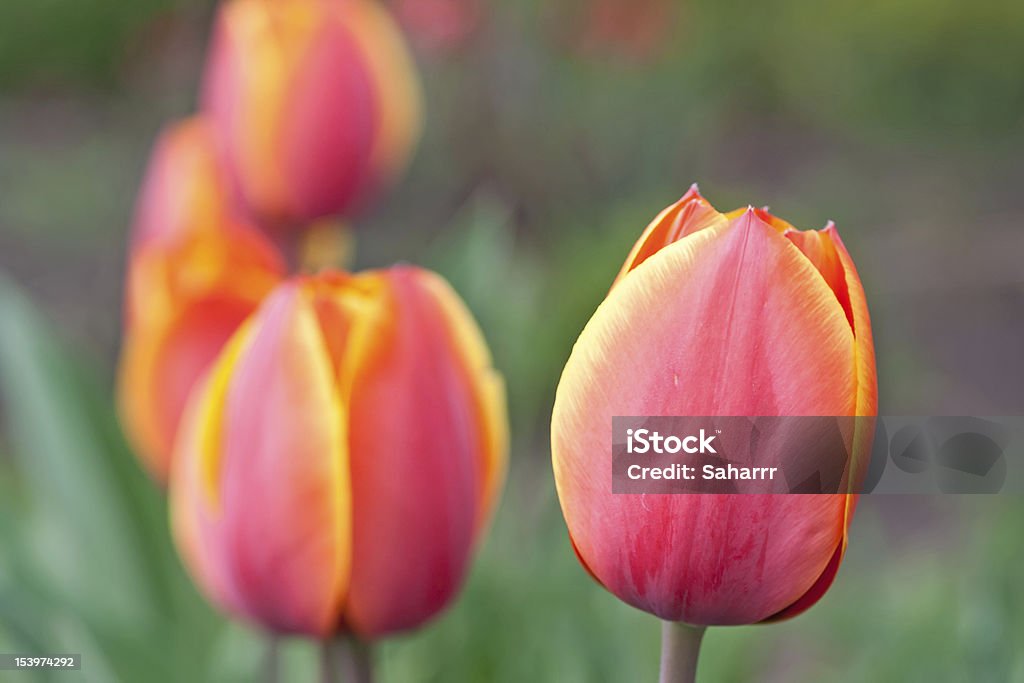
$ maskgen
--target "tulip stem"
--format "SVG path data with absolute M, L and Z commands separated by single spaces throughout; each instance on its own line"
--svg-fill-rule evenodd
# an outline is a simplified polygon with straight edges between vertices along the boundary
M 351 636 L 342 636 L 337 638 L 324 640 L 321 645 L 321 677 L 322 683 L 373 683 L 372 656 L 370 644 Z
M 662 621 L 662 644 L 659 683 L 694 683 L 696 676 L 697 662 L 702 639 L 706 628 L 702 626 L 692 626 L 676 622 Z
M 264 679 L 265 683 L 278 683 L 279 679 L 279 656 L 280 642 L 279 638 L 276 634 L 270 633 L 266 638 L 264 653 Z

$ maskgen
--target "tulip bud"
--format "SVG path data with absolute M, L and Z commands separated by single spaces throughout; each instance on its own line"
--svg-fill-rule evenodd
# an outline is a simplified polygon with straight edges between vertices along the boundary
M 118 383 L 119 412 L 128 438 L 154 478 L 165 481 L 177 426 L 191 387 L 220 351 L 221 346 L 282 276 L 285 268 L 274 248 L 254 230 L 230 216 L 225 187 L 207 124 L 195 117 L 166 128 L 157 141 L 139 195 L 130 244 L 124 320 L 125 332 Z
M 219 607 L 279 632 L 323 636 L 346 631 L 365 639 L 418 626 L 445 606 L 460 588 L 474 547 L 490 517 L 504 476 L 507 442 L 503 388 L 479 331 L 459 298 L 439 276 L 409 266 L 354 275 L 331 273 L 293 279 L 277 288 L 235 335 L 190 403 L 177 448 L 170 490 L 173 533 L 184 562 L 203 592 Z
M 877 391 L 871 329 L 863 290 L 852 261 L 832 223 L 820 231 L 801 232 L 764 210 L 747 209 L 722 216 L 693 187 L 681 200 L 661 213 L 640 237 L 612 289 L 580 335 L 558 385 L 552 421 L 553 466 L 562 509 L 577 556 L 597 581 L 625 602 L 667 620 L 699 625 L 745 624 L 792 616 L 808 608 L 828 589 L 843 557 L 855 495 L 613 494 L 610 481 L 612 416 L 874 416 L 877 411 Z M 872 437 L 858 420 L 853 446 L 860 455 Z
M 403 169 L 420 132 L 420 96 L 414 68 L 401 37 L 388 14 L 373 0 L 230 0 L 221 7 L 206 69 L 202 100 L 223 145 L 232 177 L 245 204 L 266 223 L 299 226 L 317 219 L 350 212 Z

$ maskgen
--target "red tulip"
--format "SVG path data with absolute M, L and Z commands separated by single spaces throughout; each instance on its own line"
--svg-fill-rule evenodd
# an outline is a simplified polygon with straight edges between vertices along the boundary
M 193 399 L 179 440 L 170 492 L 174 534 L 185 563 L 201 588 L 220 607 L 277 631 L 322 636 L 345 631 L 367 639 L 417 626 L 442 609 L 455 595 L 466 573 L 470 557 L 495 504 L 505 470 L 506 442 L 503 388 L 478 329 L 459 298 L 439 276 L 410 266 L 351 276 L 337 273 L 291 280 L 278 288 L 234 337 Z
M 203 119 L 193 118 L 167 128 L 158 139 L 141 189 L 131 238 L 126 289 L 125 327 L 118 386 L 119 410 L 127 436 L 151 473 L 160 481 L 166 480 L 175 432 L 189 392 L 235 329 L 283 275 L 284 265 L 273 247 L 253 229 L 232 217 L 209 129 Z
M 230 171 L 245 204 L 264 222 L 299 227 L 318 218 L 351 212 L 404 168 L 419 133 L 420 117 L 419 91 L 413 65 L 396 27 L 382 8 L 371 0 L 230 0 L 221 7 L 207 65 L 202 100 L 222 142 Z
M 828 589 L 842 560 L 855 501 L 854 495 L 668 495 L 612 494 L 610 479 L 613 415 L 749 416 L 876 415 L 877 392 L 871 330 L 863 289 L 851 259 L 832 223 L 822 230 L 801 232 L 764 210 L 746 209 L 722 216 L 694 188 L 652 222 L 636 244 L 613 287 L 580 336 L 567 363 L 558 388 L 552 422 L 553 463 L 558 492 L 572 542 L 582 563 L 603 586 L 627 603 L 667 620 L 699 625 L 745 624 L 792 616 L 810 607 Z M 859 427 L 853 441 L 861 455 L 872 435 Z

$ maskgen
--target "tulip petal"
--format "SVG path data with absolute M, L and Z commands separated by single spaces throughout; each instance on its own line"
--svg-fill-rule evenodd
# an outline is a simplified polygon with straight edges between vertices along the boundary
M 141 240 L 131 254 L 125 309 L 125 335 L 118 380 L 118 407 L 125 432 L 152 475 L 160 482 L 166 480 L 175 435 L 187 396 L 239 324 L 255 309 L 264 295 L 275 285 L 285 269 L 278 254 L 259 234 L 238 224 L 218 222 L 213 216 L 177 227 L 175 232 Z
M 166 480 L 176 431 L 190 393 L 231 336 L 254 307 L 252 302 L 222 296 L 212 295 L 193 302 L 181 302 L 182 310 L 170 313 L 164 320 L 150 324 L 138 324 L 128 327 L 123 348 L 119 384 L 119 410 L 125 430 L 151 474 L 160 481 Z
M 875 370 L 874 351 L 865 295 L 853 263 L 832 222 L 821 231 L 799 231 L 779 219 L 775 219 L 775 227 L 794 243 L 816 268 L 833 291 L 842 307 L 856 338 L 857 396 L 855 415 L 865 417 L 874 416 L 877 412 L 877 382 Z M 827 590 L 835 578 L 845 551 L 849 527 L 857 499 L 857 495 L 849 495 L 845 514 L 843 539 L 832 560 L 810 590 L 792 605 L 768 619 L 778 621 L 794 617 L 811 607 Z M 874 432 L 874 420 L 860 419 L 854 425 L 855 430 L 851 451 L 853 455 L 850 470 L 849 484 L 851 492 L 855 491 L 864 474 Z
M 478 332 L 468 333 L 471 324 L 466 317 L 453 326 L 451 294 L 427 273 L 407 266 L 359 276 L 364 285 L 376 288 L 382 306 L 376 315 L 363 317 L 364 326 L 352 333 L 347 369 L 350 379 L 348 394 L 354 519 L 352 580 L 345 612 L 345 625 L 366 638 L 416 626 L 445 606 L 463 582 L 483 507 L 490 505 L 499 465 L 503 471 L 504 456 L 484 448 L 500 431 L 489 419 L 494 410 L 483 408 L 496 395 L 488 368 L 470 367 L 466 362 L 484 364 Z
M 461 362 L 470 381 L 478 424 L 482 433 L 478 451 L 482 463 L 479 487 L 482 492 L 477 519 L 477 534 L 487 526 L 497 504 L 506 476 L 509 441 L 504 381 L 499 373 L 494 369 L 489 349 L 471 313 L 451 286 L 441 278 L 425 271 L 422 283 L 440 306 L 449 329 L 456 358 Z
M 203 105 L 223 142 L 229 168 L 244 197 L 249 201 L 259 200 L 259 206 L 252 206 L 276 219 L 286 215 L 289 206 L 288 186 L 278 154 L 280 125 L 284 118 L 290 78 L 310 43 L 320 3 L 288 2 L 279 3 L 266 0 L 233 0 L 222 5 L 216 24 L 204 78 L 202 95 Z
M 621 279 L 583 331 L 565 368 L 556 397 L 552 430 L 553 461 L 559 496 L 573 542 L 598 580 L 626 602 L 664 618 L 698 624 L 745 624 L 767 618 L 799 600 L 822 575 L 843 537 L 847 496 L 755 495 L 632 495 L 611 493 L 611 417 L 617 415 L 849 415 L 855 411 L 854 337 L 834 294 L 795 245 L 749 210 L 728 225 L 701 230 L 663 248 Z
M 831 586 L 838 572 L 846 548 L 845 533 L 844 540 L 835 550 L 823 572 L 807 591 L 793 603 L 782 610 L 764 620 L 763 623 L 782 621 L 799 615 L 815 604 L 827 591 Z M 851 515 L 847 515 L 847 521 L 844 528 L 848 527 L 848 521 Z
M 289 283 L 274 292 L 258 313 L 251 345 L 239 359 L 227 394 L 222 441 L 223 454 L 217 479 L 228 570 L 249 615 L 279 631 L 323 635 L 334 631 L 348 576 L 351 541 L 351 507 L 343 408 L 333 378 L 331 362 L 309 296 L 297 284 Z
M 843 271 L 850 310 L 857 348 L 857 381 L 858 389 L 856 415 L 865 416 L 877 416 L 877 379 L 873 339 L 865 292 L 853 261 L 833 224 L 829 224 L 823 231 L 829 236 L 834 247 Z
M 352 32 L 352 36 L 360 45 L 376 90 L 379 109 L 379 130 L 373 150 L 373 162 L 377 175 L 389 179 L 406 165 L 420 134 L 422 118 L 422 96 L 413 61 L 404 43 L 400 31 L 383 7 L 375 2 L 355 2 L 346 7 L 352 15 L 351 24 L 361 29 Z
M 222 454 L 222 429 L 229 382 L 240 356 L 249 346 L 252 336 L 252 324 L 245 324 L 236 332 L 191 396 L 177 436 L 168 489 L 172 534 L 182 560 L 199 587 L 215 605 L 237 615 L 249 616 L 246 606 L 227 568 L 222 532 L 218 480 Z
M 829 222 L 825 229 L 818 231 L 797 231 L 793 229 L 785 230 L 784 235 L 794 243 L 822 275 L 843 308 L 856 340 L 857 394 L 855 415 L 868 417 L 877 415 L 877 381 L 873 342 L 868 311 L 863 287 L 852 260 L 843 244 L 833 223 Z M 870 443 L 873 437 L 874 421 L 865 419 L 857 421 L 853 452 L 859 461 L 853 463 L 855 472 L 865 466 Z M 858 481 L 855 476 L 851 481 Z
M 858 483 L 863 481 L 869 461 L 875 433 L 875 422 L 872 418 L 878 414 L 878 393 L 876 363 L 872 331 L 866 296 L 854 263 L 832 222 L 823 230 L 830 238 L 843 269 L 850 308 L 850 316 L 856 342 L 856 358 L 857 396 L 854 414 L 862 418 L 858 420 L 853 445 L 854 458 L 851 481 Z M 847 502 L 845 528 L 849 527 L 858 498 L 858 495 L 850 495 Z M 846 535 L 841 550 L 845 551 Z
M 700 194 L 695 183 L 678 201 L 661 212 L 647 227 L 627 258 L 615 282 L 617 282 L 651 256 L 666 246 L 688 235 L 710 227 L 720 226 L 726 224 L 726 218 L 716 210 Z
M 334 214 L 339 205 L 349 206 L 364 193 L 374 174 L 371 168 L 372 147 L 376 132 L 377 106 L 364 55 L 341 14 L 348 7 L 344 4 L 323 3 L 324 11 L 335 10 L 330 19 L 319 23 L 292 77 L 282 125 L 277 158 L 282 160 L 292 204 L 289 209 L 294 215 L 319 216 Z
M 203 117 L 195 116 L 168 126 L 162 130 L 151 155 L 136 205 L 131 234 L 131 248 L 133 252 L 142 245 L 157 242 L 170 244 L 197 226 L 222 223 L 225 218 L 226 198 L 224 194 L 224 180 L 218 161 L 211 128 Z
M 807 257 L 818 271 L 835 294 L 846 315 L 850 325 L 854 326 L 853 313 L 846 281 L 846 274 L 830 232 L 809 230 L 804 232 L 793 229 L 787 229 L 783 234 Z

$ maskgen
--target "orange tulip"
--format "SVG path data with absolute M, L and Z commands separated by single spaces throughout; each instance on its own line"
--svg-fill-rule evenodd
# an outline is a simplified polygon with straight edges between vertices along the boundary
M 207 124 L 197 117 L 166 128 L 156 144 L 138 199 L 129 254 L 125 309 L 125 331 L 118 385 L 119 410 L 127 436 L 153 476 L 162 481 L 166 479 L 175 434 L 189 391 L 236 328 L 283 275 L 284 266 L 274 248 L 255 231 L 231 216 L 225 188 Z
M 439 276 L 409 266 L 354 275 L 331 273 L 293 279 L 280 286 L 235 335 L 190 403 L 178 445 L 170 490 L 174 537 L 187 567 L 207 596 L 221 608 L 280 632 L 321 636 L 345 631 L 366 639 L 417 626 L 442 609 L 460 588 L 473 550 L 494 506 L 506 468 L 506 431 L 503 387 L 479 331 L 459 298 Z
M 612 494 L 610 479 L 613 415 L 745 416 L 876 415 L 877 391 L 870 321 L 863 290 L 852 260 L 832 223 L 822 230 L 801 232 L 764 210 L 743 209 L 723 216 L 693 189 L 651 222 L 630 254 L 616 282 L 580 336 L 567 363 L 558 388 L 552 423 L 553 466 L 561 505 L 575 550 L 588 571 L 606 588 L 627 603 L 665 619 L 697 625 L 745 624 L 796 615 L 817 601 L 831 584 L 843 555 L 855 500 L 854 495 L 664 495 Z M 859 421 L 854 438 L 855 453 L 863 454 L 871 438 L 868 421 Z
M 420 94 L 412 63 L 397 28 L 382 8 L 371 0 L 228 0 L 219 12 L 205 77 L 202 105 L 216 126 L 234 180 L 246 205 L 265 222 L 298 227 L 318 218 L 350 212 L 403 169 L 420 132 Z

